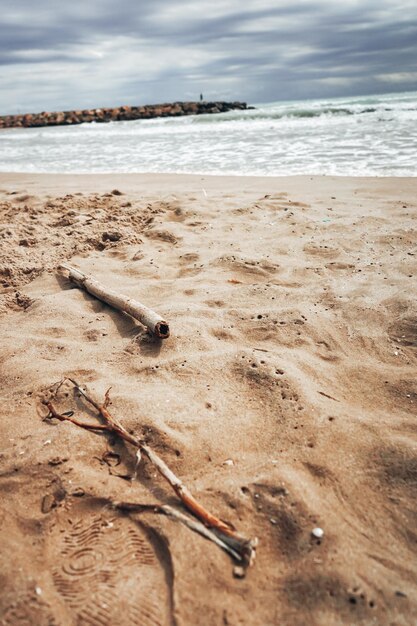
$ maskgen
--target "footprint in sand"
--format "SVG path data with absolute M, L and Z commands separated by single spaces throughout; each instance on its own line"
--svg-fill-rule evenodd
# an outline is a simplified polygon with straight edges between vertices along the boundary
M 403 346 L 413 348 L 417 348 L 417 316 L 410 315 L 395 321 L 388 329 L 388 333 L 391 340 Z
M 266 259 L 260 259 L 256 260 L 239 257 L 232 255 L 223 255 L 211 263 L 213 265 L 222 267 L 243 277 L 247 277 L 260 279 L 262 277 L 268 279 L 279 271 L 279 266 Z
M 178 278 L 196 275 L 201 272 L 201 263 L 199 263 L 200 259 L 200 255 L 196 253 L 187 253 L 180 256 L 179 259 L 180 268 L 177 275 Z
M 302 249 L 305 253 L 314 257 L 321 257 L 325 259 L 334 259 L 340 256 L 340 250 L 331 246 L 314 244 L 314 243 L 306 244 Z
M 167 213 L 166 218 L 167 221 L 181 222 L 185 220 L 187 217 L 188 213 L 178 205 L 177 206 L 173 205 L 171 207 L 167 209 Z
M 71 626 L 163 626 L 172 624 L 171 592 L 170 583 L 172 573 L 169 555 L 164 552 L 165 548 L 156 538 L 126 517 L 116 517 L 94 512 L 84 503 L 78 511 L 63 512 L 57 522 L 51 529 L 48 543 L 49 559 L 54 587 L 63 600 Z
M 332 270 L 344 270 L 351 269 L 355 268 L 355 265 L 347 263 L 337 262 L 333 262 L 326 264 L 326 268 Z
M 144 233 L 148 239 L 154 240 L 167 243 L 174 245 L 178 243 L 178 238 L 174 234 L 169 231 L 165 230 L 150 230 Z
M 311 551 L 312 546 L 311 529 L 313 516 L 304 503 L 293 498 L 289 492 L 283 485 L 269 483 L 262 481 L 253 483 L 244 488 L 243 492 L 251 498 L 252 504 L 257 511 L 259 518 L 269 522 L 269 541 L 271 541 L 266 549 L 270 550 L 280 562 L 287 560 L 293 563 L 302 558 Z
M 46 603 L 42 601 L 36 593 L 36 590 L 28 593 L 24 598 L 17 602 L 12 602 L 5 610 L 2 614 L 0 622 L 1 626 L 60 626 L 50 612 L 49 607 Z

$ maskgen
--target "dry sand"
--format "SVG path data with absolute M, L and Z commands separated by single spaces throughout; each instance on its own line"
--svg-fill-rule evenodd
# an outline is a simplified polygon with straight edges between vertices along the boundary
M 76 176 L 0 175 L 1 389 L 1 560 L 1 625 L 179 626 L 372 625 L 411 625 L 417 617 L 417 532 L 416 367 L 417 321 L 415 265 L 417 179 L 279 178 L 235 178 L 168 176 Z M 243 579 L 234 577 L 232 560 L 213 544 L 171 520 L 153 514 L 125 517 L 105 507 L 99 497 L 175 504 L 175 498 L 149 463 L 142 460 L 136 482 L 125 480 L 134 470 L 134 450 L 66 423 L 43 421 L 42 392 L 67 374 L 78 378 L 101 396 L 112 385 L 112 412 L 130 429 L 150 443 L 211 511 L 234 524 L 243 534 L 260 538 L 256 562 Z M 144 302 L 166 317 L 173 333 L 164 343 L 156 343 L 135 320 L 115 311 L 70 284 L 54 270 L 64 259 L 119 291 Z M 78 418 L 89 418 L 90 414 L 65 386 L 59 407 L 76 408 Z M 325 530 L 321 540 L 311 536 L 315 526 Z

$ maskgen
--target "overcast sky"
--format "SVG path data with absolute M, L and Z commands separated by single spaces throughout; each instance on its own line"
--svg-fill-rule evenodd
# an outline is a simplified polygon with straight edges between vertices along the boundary
M 411 0 L 248 0 L 82 0 L 0 0 L 0 114 L 20 112 L 153 103 L 178 100 L 195 100 L 202 91 L 206 99 L 237 99 L 255 103 L 281 100 L 366 94 L 417 89 L 417 1 Z

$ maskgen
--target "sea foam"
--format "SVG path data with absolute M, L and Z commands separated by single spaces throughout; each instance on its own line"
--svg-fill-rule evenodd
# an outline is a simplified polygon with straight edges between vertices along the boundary
M 369 176 L 417 176 L 417 93 L 409 93 L 296 102 L 279 102 L 255 105 L 256 109 L 221 114 L 120 122 L 83 124 L 79 126 L 1 130 L 0 135 L 0 171 L 64 173 L 153 172 L 232 175 L 282 175 L 307 174 Z

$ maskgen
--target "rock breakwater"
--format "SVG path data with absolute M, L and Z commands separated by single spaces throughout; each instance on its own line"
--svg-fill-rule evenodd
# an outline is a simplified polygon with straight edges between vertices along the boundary
M 210 102 L 177 102 L 169 104 L 163 104 L 139 106 L 124 106 L 112 108 L 102 108 L 78 110 L 55 112 L 43 112 L 35 114 L 24 114 L 0 116 L 0 128 L 57 126 L 70 125 L 92 122 L 103 123 L 113 121 L 120 121 L 155 118 L 160 117 L 174 117 L 178 116 L 221 113 L 236 109 L 245 110 L 248 104 L 240 102 L 226 102 L 222 101 Z

